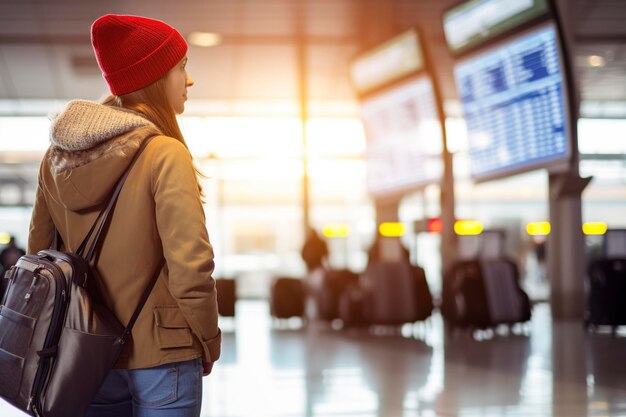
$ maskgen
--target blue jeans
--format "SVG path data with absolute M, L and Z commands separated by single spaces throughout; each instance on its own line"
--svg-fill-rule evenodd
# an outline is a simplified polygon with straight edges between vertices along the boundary
M 89 408 L 86 417 L 200 417 L 202 397 L 202 362 L 199 358 L 188 361 L 167 364 L 151 368 L 128 370 L 112 370 L 107 377 Z

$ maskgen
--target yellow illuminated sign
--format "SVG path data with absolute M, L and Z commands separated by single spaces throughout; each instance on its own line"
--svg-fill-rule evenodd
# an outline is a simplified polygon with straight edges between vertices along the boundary
M 8 233 L 4 232 L 0 232 L 0 244 L 8 244 L 10 240 L 11 235 Z
M 606 232 L 608 228 L 607 224 L 602 222 L 588 222 L 583 224 L 582 228 L 585 235 L 604 235 Z
M 398 237 L 402 236 L 405 232 L 405 228 L 402 223 L 394 222 L 387 222 L 379 224 L 379 232 L 381 236 L 388 237 Z
M 322 234 L 327 238 L 346 238 L 349 234 L 349 227 L 345 224 L 328 224 L 323 227 Z
M 478 235 L 482 233 L 484 227 L 480 222 L 473 220 L 459 220 L 455 222 L 454 228 L 456 235 Z
M 545 236 L 550 234 L 551 227 L 549 222 L 533 222 L 527 224 L 526 229 L 527 233 L 532 236 Z

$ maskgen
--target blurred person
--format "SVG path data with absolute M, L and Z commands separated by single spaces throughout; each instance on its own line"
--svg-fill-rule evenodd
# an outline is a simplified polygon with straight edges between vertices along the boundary
M 139 16 L 106 15 L 96 19 L 91 28 L 92 44 L 99 66 L 112 94 L 100 103 L 73 99 L 51 122 L 51 144 L 41 164 L 37 194 L 30 227 L 28 250 L 31 254 L 51 246 L 57 228 L 66 249 L 75 251 L 94 221 L 118 180 L 143 142 L 152 138 L 130 172 L 118 200 L 96 266 L 99 277 L 94 284 L 108 306 L 122 323 L 127 323 L 156 268 L 165 260 L 158 280 L 137 320 L 132 337 L 89 408 L 87 416 L 196 417 L 200 415 L 202 396 L 202 377 L 209 374 L 220 355 L 221 333 L 218 327 L 213 254 L 206 227 L 197 172 L 175 116 L 183 113 L 188 90 L 194 83 L 186 70 L 188 45 L 178 31 L 164 22 Z
M 325 266 L 329 252 L 327 244 L 319 235 L 313 227 L 309 227 L 307 233 L 304 244 L 301 250 L 301 255 L 305 263 L 309 273 L 320 267 Z
M 538 269 L 538 274 L 540 281 L 546 281 L 547 277 L 546 252 L 546 236 L 533 236 L 532 240 L 533 244 L 533 250 L 536 258 Z
M 395 237 L 385 237 L 377 234 L 372 244 L 368 250 L 368 260 L 367 264 L 369 267 L 372 263 L 385 262 L 403 262 L 410 263 L 410 253 L 404 246 L 399 238 Z
M 15 265 L 20 257 L 26 253 L 22 248 L 18 247 L 15 241 L 15 237 L 11 236 L 8 243 L 0 253 L 0 263 L 4 271 L 8 270 L 14 265 Z

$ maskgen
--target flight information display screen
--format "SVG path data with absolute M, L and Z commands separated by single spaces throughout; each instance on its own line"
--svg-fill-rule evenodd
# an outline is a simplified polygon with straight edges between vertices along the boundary
M 455 66 L 454 72 L 458 91 L 463 105 L 469 138 L 469 148 L 472 177 L 476 179 L 486 179 L 549 166 L 566 160 L 569 155 L 569 149 L 566 104 L 556 31 L 552 25 L 544 25 L 488 50 L 459 61 Z
M 367 175 L 368 189 L 371 194 L 379 196 L 408 190 L 440 181 L 443 171 L 442 153 L 443 149 L 441 125 L 438 118 L 433 87 L 430 79 L 426 76 L 421 76 L 362 102 L 362 118 L 365 126 L 367 145 Z

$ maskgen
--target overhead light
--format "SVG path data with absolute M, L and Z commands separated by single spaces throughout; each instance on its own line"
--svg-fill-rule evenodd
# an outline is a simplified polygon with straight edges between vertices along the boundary
M 454 225 L 454 230 L 457 235 L 478 235 L 482 233 L 484 228 L 482 224 L 478 221 L 472 220 L 457 220 Z
M 597 55 L 590 55 L 587 59 L 588 65 L 592 67 L 604 67 L 605 65 L 605 61 L 604 57 Z
M 532 236 L 545 236 L 549 235 L 551 230 L 551 226 L 549 222 L 533 222 L 527 224 L 526 229 L 527 233 Z
M 188 40 L 191 45 L 203 47 L 209 47 L 219 45 L 222 41 L 222 36 L 216 33 L 206 32 L 193 32 L 188 35 Z
M 379 233 L 384 237 L 398 237 L 402 236 L 405 232 L 405 228 L 402 223 L 394 222 L 384 222 L 379 225 Z
M 588 222 L 583 224 L 582 228 L 585 235 L 604 235 L 606 232 L 608 228 L 607 224 L 603 222 Z
M 346 238 L 349 234 L 349 226 L 345 224 L 337 224 L 326 224 L 323 228 L 323 235 L 328 238 Z

